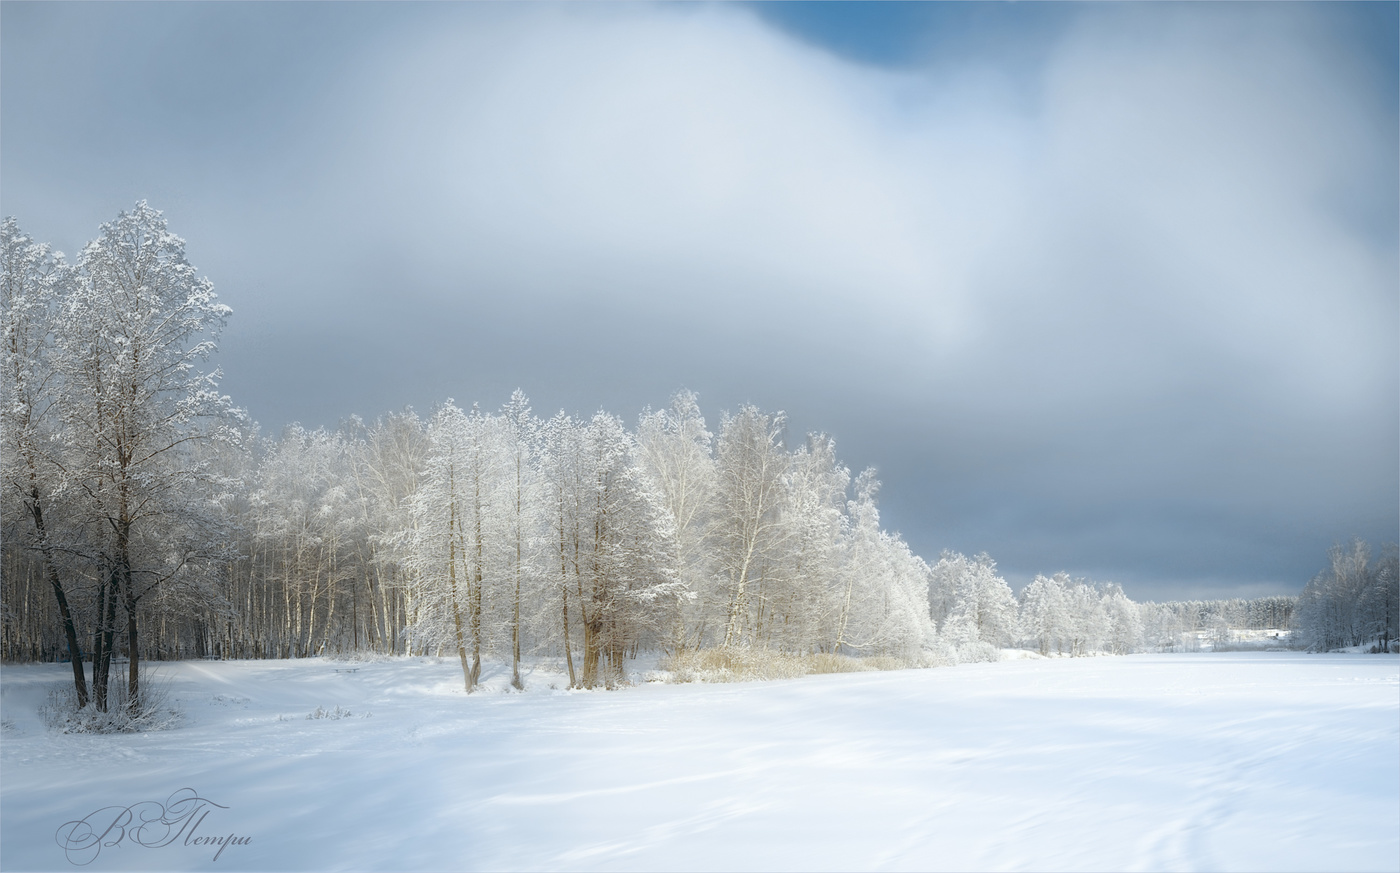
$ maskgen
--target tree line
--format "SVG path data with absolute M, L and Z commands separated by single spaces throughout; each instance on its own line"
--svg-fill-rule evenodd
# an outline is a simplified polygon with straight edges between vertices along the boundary
M 508 662 L 518 688 L 524 659 L 556 656 L 578 687 L 610 686 L 637 652 L 732 648 L 958 661 L 990 658 L 1008 644 L 1071 655 L 1157 648 L 1215 618 L 1239 626 L 1288 627 L 1293 599 L 1135 605 L 1116 585 L 1039 575 L 1016 597 L 989 557 L 946 552 L 931 566 L 881 524 L 873 469 L 855 475 L 839 461 L 832 438 L 815 433 L 791 446 L 784 416 L 747 405 L 722 415 L 712 433 L 692 392 L 681 391 L 664 410 L 645 409 L 632 426 L 610 413 L 538 416 L 520 390 L 494 412 L 446 401 L 425 418 L 411 410 L 311 431 L 294 424 L 269 439 L 218 388 L 219 371 L 206 368 L 229 312 L 191 265 L 161 213 L 142 203 L 105 226 L 74 265 L 6 220 L 3 225 L 3 453 L 0 652 L 6 660 L 70 660 L 79 704 L 105 709 L 113 664 L 126 657 L 127 700 L 139 707 L 140 658 L 286 658 L 361 651 L 455 656 L 467 691 L 479 684 L 484 658 Z M 1363 572 L 1343 560 L 1325 582 L 1312 582 L 1299 615 L 1341 615 L 1330 603 L 1395 578 L 1393 553 Z M 1369 611 L 1344 626 L 1376 631 Z
M 330 651 L 456 652 L 468 690 L 477 684 L 483 655 L 508 659 L 518 686 L 522 656 L 546 651 L 566 659 L 572 681 L 585 687 L 612 682 L 626 657 L 642 648 L 748 647 L 908 656 L 927 643 L 926 565 L 879 522 L 873 472 L 852 476 L 823 435 L 789 448 L 784 416 L 747 406 L 722 417 L 716 434 L 708 430 L 693 394 L 679 393 L 668 409 L 645 412 L 633 429 L 614 415 L 536 417 L 519 391 L 497 413 L 445 403 L 424 421 L 410 411 L 330 431 L 293 428 L 266 440 L 218 388 L 218 370 L 203 371 L 228 315 L 159 212 L 142 203 L 103 227 L 74 264 L 23 234 L 11 218 L 3 225 L 4 433 L 4 656 L 70 659 L 80 706 L 89 700 L 83 662 L 92 662 L 93 704 L 104 709 L 114 655 L 127 657 L 128 698 L 138 706 L 140 657 L 298 657 Z

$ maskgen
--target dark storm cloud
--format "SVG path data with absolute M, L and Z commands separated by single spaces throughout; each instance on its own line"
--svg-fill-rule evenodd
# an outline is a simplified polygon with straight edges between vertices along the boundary
M 32 234 L 74 252 L 99 224 L 143 196 L 162 209 L 235 311 L 221 354 L 228 390 L 266 424 L 321 423 L 453 398 L 496 406 L 519 384 L 541 410 L 607 408 L 628 416 L 683 385 L 699 391 L 708 413 L 746 401 L 790 411 L 793 431 L 830 430 L 848 463 L 880 467 L 886 518 L 928 557 L 944 546 L 992 553 L 1016 582 L 1056 568 L 1121 581 L 1135 597 L 1297 590 L 1335 538 L 1395 539 L 1400 468 L 1397 356 L 1395 31 L 1379 41 L 1352 6 L 901 7 L 909 22 L 834 29 L 826 18 L 896 14 L 894 7 L 524 7 L 350 4 L 3 4 L 3 14 L 3 209 Z

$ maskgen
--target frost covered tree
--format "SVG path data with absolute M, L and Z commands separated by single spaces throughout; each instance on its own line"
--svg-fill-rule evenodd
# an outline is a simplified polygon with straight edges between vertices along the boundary
M 465 516 L 459 520 L 469 574 L 467 614 L 471 637 L 470 687 L 475 687 L 481 676 L 483 648 L 494 644 L 498 637 L 493 619 L 498 611 L 499 591 L 498 560 L 500 515 L 494 502 L 501 475 L 493 422 L 474 405 L 469 414 L 462 420 L 457 438 L 462 445 L 466 500 L 464 507 Z
M 1108 585 L 1102 596 L 1102 607 L 1107 623 L 1106 649 L 1115 654 L 1127 654 L 1138 650 L 1142 645 L 1144 634 L 1143 624 L 1138 606 L 1131 601 L 1118 585 Z
M 3 541 L 4 650 L 72 659 L 77 693 L 105 707 L 113 655 L 130 654 L 129 696 L 139 707 L 139 661 L 153 656 L 300 657 L 365 648 L 413 653 L 456 650 L 468 691 L 479 683 L 483 657 L 509 658 L 513 685 L 523 685 L 522 662 L 530 652 L 561 652 L 574 685 L 610 684 L 640 648 L 760 647 L 788 653 L 910 654 L 934 638 L 927 601 L 929 567 L 896 535 L 881 529 L 872 472 L 852 482 L 829 437 L 813 435 L 791 452 L 784 443 L 785 417 L 744 405 L 711 435 L 693 392 L 677 392 L 667 409 L 644 412 L 632 434 L 611 414 L 538 420 L 519 390 L 494 416 L 446 404 L 426 423 L 410 412 L 367 423 L 355 417 L 332 430 L 290 426 L 275 438 L 259 438 L 204 369 L 228 315 L 157 211 L 142 203 L 105 226 L 74 268 L 23 235 L 12 220 L 4 224 Z M 978 639 L 1004 636 L 1003 592 L 976 587 L 966 610 Z M 90 684 L 81 666 L 88 638 L 95 666 Z M 49 599 L 35 610 L 36 579 Z
M 404 532 L 408 546 L 404 562 L 419 582 L 420 607 L 428 624 L 425 632 L 441 631 L 445 625 L 458 656 L 467 693 L 475 690 L 479 673 L 481 620 L 470 609 L 475 600 L 475 581 L 468 544 L 472 481 L 467 472 L 470 447 L 468 432 L 470 423 L 465 413 L 449 399 L 437 412 L 427 426 L 427 452 L 422 474 L 422 484 L 408 500 L 412 526 Z M 474 657 L 469 663 L 469 647 Z
M 1173 651 L 1181 644 L 1183 629 L 1181 617 L 1167 604 L 1148 602 L 1136 604 L 1143 631 L 1143 645 L 1149 649 L 1159 651 Z
M 790 457 L 782 519 L 786 530 L 772 584 L 767 586 L 759 627 L 761 644 L 794 653 L 808 652 L 826 648 L 835 636 L 834 623 L 839 620 L 840 608 L 851 529 L 844 510 L 851 479 L 850 471 L 836 459 L 834 440 L 822 434 L 813 434 Z
M 510 620 L 512 671 L 511 686 L 519 690 L 524 688 L 520 672 L 522 636 L 522 608 L 526 599 L 534 601 L 538 573 L 535 552 L 542 510 L 536 454 L 539 440 L 539 423 L 531 413 L 528 400 L 522 390 L 516 389 L 501 414 L 500 426 L 505 473 L 502 478 L 503 498 L 500 502 L 508 518 L 505 557 L 510 588 L 511 615 Z
M 1367 644 L 1379 651 L 1389 650 L 1392 641 L 1400 637 L 1397 615 L 1400 610 L 1400 595 L 1395 546 L 1386 547 L 1379 561 L 1374 561 L 1369 546 L 1358 538 L 1345 545 L 1335 545 L 1329 552 L 1329 567 L 1305 585 L 1297 606 L 1298 631 L 1302 644 L 1310 649 L 1322 651 Z
M 1395 651 L 1400 645 L 1400 551 L 1395 544 L 1390 544 L 1383 549 L 1379 558 L 1372 567 L 1371 578 L 1362 602 L 1363 628 L 1367 638 L 1374 639 L 1376 648 L 1380 651 Z
M 430 447 L 425 424 L 416 414 L 409 412 L 380 419 L 366 434 L 364 448 L 360 450 L 362 473 L 377 509 L 374 541 L 379 547 L 374 568 L 384 576 L 380 591 L 384 606 L 385 635 L 392 648 L 402 639 L 405 653 L 412 654 L 418 651 L 410 629 L 418 620 L 421 579 L 407 564 L 396 547 L 402 532 L 410 531 L 415 523 L 409 502 L 420 486 Z
M 1065 587 L 1065 600 L 1067 619 L 1065 626 L 1065 641 L 1072 656 L 1081 656 L 1100 649 L 1108 629 L 1108 620 L 1103 605 L 1103 599 L 1097 588 L 1081 578 Z
M 71 663 L 78 707 L 87 706 L 88 696 L 82 653 L 66 585 L 61 577 L 59 552 L 51 528 L 55 522 L 54 506 L 66 482 L 62 445 L 54 428 L 60 411 L 56 408 L 62 385 L 55 363 L 54 332 L 60 308 L 76 287 L 77 275 L 60 254 L 24 235 L 12 217 L 0 224 L 0 327 L 3 331 L 3 371 L 0 375 L 0 424 L 5 440 L 0 459 L 5 489 L 17 497 L 32 527 L 30 531 L 45 577 L 55 598 Z
M 1142 648 L 1142 617 L 1137 605 L 1129 600 L 1120 587 L 1111 583 L 1103 586 L 1102 607 L 1107 631 L 1103 637 L 1103 647 L 1116 655 L 1127 655 Z
M 355 542 L 365 537 L 355 495 L 350 446 L 343 436 L 321 429 L 309 432 L 295 423 L 285 430 L 281 439 L 264 449 L 251 499 L 254 533 L 250 544 L 259 561 L 264 585 L 281 601 L 281 627 L 271 631 L 284 657 L 305 657 L 321 653 L 334 645 L 345 628 L 337 614 L 349 604 L 343 602 L 355 577 Z
M 725 616 L 722 643 L 723 648 L 753 642 L 757 609 L 762 603 L 754 594 L 788 535 L 781 520 L 788 456 L 781 443 L 786 421 L 783 414 L 769 415 L 748 404 L 735 415 L 724 415 L 717 447 L 717 494 L 713 532 L 714 553 L 724 585 Z
M 417 578 L 403 565 L 396 541 L 413 525 L 405 503 L 416 490 L 423 462 L 423 424 L 414 414 L 391 415 L 370 425 L 352 418 L 335 431 L 288 426 L 278 438 L 255 440 L 249 457 L 225 454 L 219 458 L 230 476 L 247 484 L 223 499 L 236 537 L 236 557 L 225 565 L 220 595 L 227 607 L 210 610 L 184 623 L 174 623 L 176 650 L 193 641 L 195 653 L 232 657 L 304 657 L 320 653 L 362 650 L 394 651 L 398 640 L 414 641 L 402 633 L 416 605 Z
M 936 624 L 940 634 L 957 653 L 960 660 L 985 660 L 995 657 L 996 649 L 1011 643 L 1017 634 L 1018 603 L 1007 582 L 996 574 L 996 564 L 985 552 L 971 559 L 959 553 L 945 550 L 930 571 L 929 594 L 930 616 Z
M 218 371 L 202 372 L 231 310 L 218 302 L 212 286 L 185 259 L 183 240 L 169 232 L 163 215 L 142 202 L 101 228 L 100 236 L 84 249 L 79 264 L 80 278 L 64 301 L 55 331 L 55 364 L 61 375 L 58 397 L 66 474 L 79 496 L 79 521 L 90 530 L 85 557 L 96 566 L 100 577 L 94 655 L 93 700 L 104 709 L 118 604 L 125 614 L 129 706 L 139 709 L 139 609 L 146 596 L 167 586 L 181 586 L 194 597 L 209 596 L 219 564 L 228 557 L 228 543 L 211 453 L 197 450 L 203 442 L 235 448 L 242 441 L 241 414 L 217 388 Z
M 713 435 L 708 431 L 695 394 L 689 390 L 675 393 L 668 409 L 643 411 L 636 430 L 639 462 L 660 493 L 675 531 L 676 578 L 685 586 L 687 595 L 681 602 L 669 644 L 675 650 L 699 646 L 706 627 L 703 605 L 713 573 L 708 544 L 717 480 L 716 464 L 712 454 Z
M 579 622 L 571 622 L 571 611 L 579 611 L 582 594 L 582 552 L 585 539 L 585 481 L 584 426 L 572 417 L 561 411 L 544 423 L 540 430 L 540 461 L 546 536 L 549 546 L 548 569 L 542 574 L 548 581 L 541 595 L 541 607 L 559 617 L 556 635 L 565 660 L 571 688 L 580 685 L 574 657 L 573 637 Z M 572 591 L 578 592 L 571 605 Z
M 1021 634 L 1044 655 L 1052 649 L 1058 653 L 1080 656 L 1103 649 L 1112 636 L 1112 622 L 1108 605 L 1115 602 L 1113 592 L 1118 586 L 1100 587 L 1083 579 L 1073 579 L 1066 573 L 1060 572 L 1051 577 L 1037 575 L 1021 594 Z M 1132 620 L 1125 618 L 1128 623 L 1126 633 L 1132 633 Z
M 1066 592 L 1069 582 L 1068 574 L 1058 573 L 1051 577 L 1037 574 L 1029 585 L 1022 591 L 1020 599 L 1020 623 L 1023 637 L 1031 641 L 1041 655 L 1047 655 L 1052 649 L 1063 651 L 1064 642 L 1068 634 L 1069 618 L 1066 601 Z
M 358 427 L 351 442 L 352 466 L 359 506 L 364 514 L 364 537 L 360 570 L 364 575 L 371 634 L 380 650 L 397 651 L 399 630 L 411 617 L 417 580 L 397 559 L 392 544 L 397 531 L 411 525 L 411 517 L 406 511 L 407 501 L 417 490 L 428 450 L 424 424 L 411 409 L 377 419 L 372 425 Z M 411 649 L 411 640 L 404 639 L 405 646 Z
M 580 683 L 584 688 L 608 683 L 621 674 L 623 658 L 642 643 L 656 641 L 673 616 L 687 590 L 675 574 L 675 532 L 662 495 L 636 462 L 634 442 L 618 418 L 601 412 L 595 415 L 583 432 L 579 482 L 582 486 L 578 517 L 582 540 L 579 544 L 576 599 L 583 636 L 583 662 Z
M 536 599 L 535 551 L 542 517 L 537 492 L 538 469 L 533 457 L 534 425 L 522 393 L 517 392 L 505 416 L 484 415 L 477 406 L 465 413 L 449 400 L 434 416 L 427 429 L 428 452 L 418 488 L 408 499 L 410 527 L 400 535 L 400 562 L 417 581 L 418 613 L 407 631 L 430 645 L 453 647 L 461 658 L 466 689 L 472 692 L 479 684 L 483 652 L 505 655 L 512 662 L 512 683 L 520 687 L 520 654 L 524 639 L 527 602 Z
M 847 559 L 842 573 L 832 651 L 910 657 L 933 641 L 934 630 L 928 612 L 929 568 L 923 560 L 912 554 L 902 539 L 881 529 L 875 499 L 879 486 L 874 469 L 866 469 L 855 479 L 853 500 L 848 501 L 849 535 L 845 549 Z

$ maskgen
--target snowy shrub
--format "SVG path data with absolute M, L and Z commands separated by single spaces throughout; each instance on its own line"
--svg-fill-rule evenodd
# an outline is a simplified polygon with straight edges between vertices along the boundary
M 139 708 L 130 705 L 126 683 L 122 680 L 114 683 L 109 693 L 107 712 L 98 711 L 92 703 L 79 709 L 74 686 L 66 682 L 51 690 L 46 704 L 39 709 L 40 718 L 49 730 L 62 733 L 100 734 L 145 732 L 172 729 L 182 720 L 183 714 L 170 696 L 168 684 L 143 667 L 137 671 L 141 690 Z
M 944 647 L 951 650 L 950 662 L 957 663 L 993 662 L 1000 660 L 1000 650 L 980 634 L 976 620 L 969 614 L 955 611 L 945 622 L 939 637 Z
M 923 668 L 950 666 L 956 665 L 958 661 L 956 652 L 945 640 L 935 637 L 911 662 L 911 666 Z
M 351 717 L 354 714 L 349 710 L 336 705 L 331 711 L 319 706 L 305 717 L 307 720 L 330 719 L 334 720 Z M 368 717 L 369 714 L 367 714 L 361 717 Z
M 976 640 L 957 647 L 956 652 L 957 663 L 973 663 L 996 662 L 1003 659 L 999 649 L 984 641 Z

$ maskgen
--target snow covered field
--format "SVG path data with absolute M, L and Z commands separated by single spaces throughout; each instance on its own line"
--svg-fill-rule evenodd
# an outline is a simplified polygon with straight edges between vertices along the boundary
M 643 685 L 615 692 L 555 692 L 537 671 L 526 694 L 462 694 L 456 663 L 423 659 L 371 662 L 193 662 L 162 666 L 187 716 L 175 731 L 111 737 L 46 734 L 36 713 L 51 685 L 63 681 L 63 665 L 5 666 L 0 674 L 5 725 L 0 760 L 0 866 L 6 871 L 72 869 L 54 836 L 61 826 L 103 808 L 165 800 L 184 787 L 221 806 L 193 804 L 195 828 L 159 847 L 105 846 L 85 869 L 364 870 L 543 869 L 945 869 L 1400 870 L 1400 659 L 1384 656 L 1237 653 L 1022 660 L 927 670 L 814 676 L 790 681 L 725 685 Z M 222 846 L 202 841 L 231 834 L 241 841 Z M 307 719 L 318 708 L 349 717 Z

